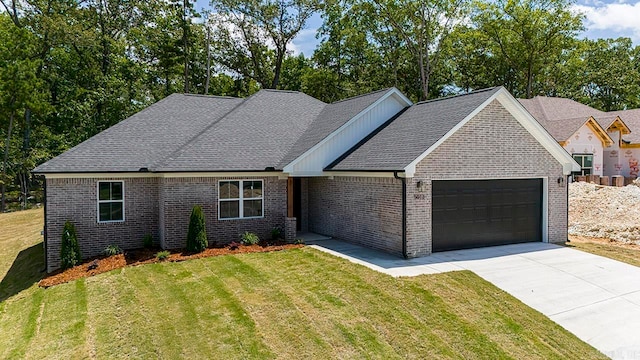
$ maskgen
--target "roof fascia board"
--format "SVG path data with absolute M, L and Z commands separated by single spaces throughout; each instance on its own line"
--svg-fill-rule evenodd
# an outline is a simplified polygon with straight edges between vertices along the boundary
M 505 88 L 501 88 L 494 94 L 485 101 L 435 143 L 408 165 L 405 168 L 406 177 L 414 177 L 417 164 L 421 161 L 463 126 L 467 123 L 494 100 L 498 100 L 530 134 L 536 138 L 550 153 L 559 162 L 563 165 L 563 174 L 568 175 L 573 171 L 579 171 L 580 167 L 571 156 L 566 151 L 540 124 Z
M 607 128 L 607 131 L 615 124 L 617 123 L 622 126 L 623 130 L 621 130 L 621 133 L 624 134 L 630 134 L 631 132 L 630 128 L 627 125 L 621 118 L 620 116 L 616 116 L 616 117 L 612 122 Z
M 608 132 L 597 122 L 593 116 L 590 116 L 583 126 L 586 125 L 595 133 L 597 134 L 604 148 L 605 147 L 609 146 L 614 143 L 613 139 L 609 136 Z
M 111 173 L 107 172 L 85 173 L 41 173 L 48 179 L 90 178 L 115 178 L 119 179 L 128 178 L 182 178 L 205 177 L 269 177 L 276 176 L 281 177 L 284 173 L 277 171 L 232 171 L 230 172 L 168 172 L 164 173 L 142 172 L 125 172 Z
M 486 100 L 460 122 L 456 125 L 448 132 L 415 159 L 408 165 L 404 169 L 406 176 L 410 178 L 414 176 L 416 169 L 417 164 L 420 162 L 451 136 L 474 117 L 498 96 L 501 92 L 506 91 L 504 88 L 502 88 Z
M 333 132 L 331 133 L 301 155 L 283 167 L 283 171 L 289 173 L 293 173 L 294 166 L 323 145 L 359 119 L 380 104 L 393 95 L 395 95 L 397 99 L 409 106 L 413 104 L 410 100 L 397 89 L 393 87 L 377 100 L 357 114 Z
M 384 178 L 394 178 L 394 171 L 359 171 L 355 170 L 353 171 L 324 171 L 323 174 L 324 176 L 337 177 L 363 177 Z M 400 177 L 404 177 L 404 174 L 401 173 L 397 175 Z

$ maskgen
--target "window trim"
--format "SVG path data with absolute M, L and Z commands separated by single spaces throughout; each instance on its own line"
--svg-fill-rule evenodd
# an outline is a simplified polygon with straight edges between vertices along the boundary
M 219 221 L 232 220 L 257 219 L 264 218 L 265 193 L 264 180 L 262 179 L 224 179 L 222 180 L 218 180 L 217 197 L 217 217 Z M 232 182 L 235 181 L 239 182 L 239 198 L 229 199 L 221 199 L 220 192 L 220 187 L 222 182 Z M 220 203 L 226 201 L 239 201 L 239 217 L 227 218 L 221 218 Z M 262 194 L 260 198 L 244 198 L 243 189 L 243 183 L 246 181 L 250 181 L 254 182 L 257 181 L 261 182 L 262 186 Z M 257 216 L 245 217 L 244 214 L 244 204 L 243 204 L 245 200 L 261 200 L 261 216 Z
M 125 216 L 126 212 L 125 211 L 125 185 L 124 180 L 98 180 L 96 184 L 96 198 L 97 202 L 96 207 L 97 212 L 96 213 L 97 223 L 118 223 L 125 222 Z M 115 202 L 122 202 L 122 220 L 114 220 L 100 221 L 100 204 L 105 203 L 111 203 Z M 122 186 L 122 200 L 100 200 L 100 183 L 117 183 L 119 182 Z

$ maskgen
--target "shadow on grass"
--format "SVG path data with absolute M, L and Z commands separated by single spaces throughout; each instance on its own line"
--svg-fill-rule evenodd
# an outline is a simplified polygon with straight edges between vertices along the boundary
M 28 288 L 43 278 L 46 273 L 42 271 L 44 267 L 44 257 L 43 244 L 39 243 L 23 250 L 18 254 L 6 275 L 0 282 L 0 303 L 23 290 Z

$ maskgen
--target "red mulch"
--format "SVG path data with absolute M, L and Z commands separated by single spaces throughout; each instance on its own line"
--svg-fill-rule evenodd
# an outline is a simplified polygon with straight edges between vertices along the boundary
M 39 286 L 46 288 L 78 279 L 92 276 L 127 266 L 135 266 L 145 264 L 160 262 L 156 257 L 156 253 L 163 250 L 157 249 L 138 249 L 126 251 L 125 253 L 107 257 L 101 257 L 89 259 L 84 263 L 62 271 L 60 270 L 52 273 L 39 282 Z M 193 259 L 232 254 L 255 253 L 277 251 L 302 247 L 304 245 L 292 244 L 276 244 L 274 245 L 238 245 L 237 249 L 231 250 L 229 246 L 214 248 L 208 248 L 199 253 L 191 253 L 184 251 L 179 251 L 170 254 L 164 262 L 178 262 Z

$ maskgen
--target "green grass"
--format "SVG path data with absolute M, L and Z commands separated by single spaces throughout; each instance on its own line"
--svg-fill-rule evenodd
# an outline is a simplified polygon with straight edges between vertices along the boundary
M 600 242 L 581 242 L 573 241 L 565 244 L 565 246 L 577 249 L 583 251 L 606 257 L 623 262 L 636 266 L 640 266 L 640 248 L 619 246 Z
M 279 252 L 225 256 L 174 263 L 159 263 L 122 269 L 46 289 L 39 288 L 33 283 L 37 276 L 27 275 L 22 282 L 16 277 L 10 286 L 2 289 L 7 296 L 0 304 L 0 358 L 61 358 L 212 358 L 231 359 L 262 358 L 499 359 L 596 359 L 605 357 L 542 315 L 470 272 L 460 272 L 396 279 L 309 248 Z M 22 269 L 42 269 L 42 260 L 32 254 L 20 257 L 21 251 L 37 245 L 38 237 L 19 241 L 21 231 L 15 231 L 16 241 L 1 240 L 11 259 L 0 257 L 0 272 L 17 266 Z M 17 226 L 30 233 L 30 222 L 4 221 L 19 214 L 0 215 L 0 235 L 9 227 Z

